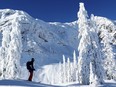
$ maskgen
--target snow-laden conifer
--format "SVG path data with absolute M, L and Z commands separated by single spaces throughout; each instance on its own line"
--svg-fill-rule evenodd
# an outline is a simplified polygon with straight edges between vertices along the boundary
M 89 26 L 88 25 L 88 21 L 87 16 L 88 18 L 87 11 L 85 9 L 84 4 L 82 3 L 80 3 L 80 6 L 78 14 L 78 21 L 79 35 L 80 41 L 78 49 L 79 51 L 78 63 L 78 67 L 79 73 L 78 72 L 79 77 L 78 80 L 79 78 L 79 83 L 82 84 L 89 84 L 89 68 L 90 58 L 89 57 L 90 45 L 91 41 L 90 43 L 90 38 L 88 32 Z
M 78 67 L 77 63 L 78 65 L 78 63 L 76 55 L 76 52 L 74 50 L 73 57 L 73 64 L 72 62 L 73 66 L 71 69 L 73 69 L 70 71 L 74 72 L 72 74 L 73 81 L 77 81 L 78 77 L 77 73 L 78 73 L 77 65 Z
M 114 54 L 112 47 L 110 43 L 111 43 L 112 38 L 109 34 L 107 29 L 105 28 L 107 27 L 101 27 L 100 31 L 101 33 L 100 32 L 100 37 L 101 39 L 102 37 L 101 42 L 103 45 L 102 49 L 103 48 L 102 52 L 103 50 L 104 60 L 104 67 L 106 75 L 106 78 L 109 79 L 115 79 L 116 77 L 115 72 L 116 74 L 116 62 Z
M 104 74 L 104 70 L 102 64 L 103 63 L 102 60 L 103 62 L 102 57 L 103 57 L 101 51 L 101 47 L 99 41 L 98 35 L 97 32 L 97 28 L 93 20 L 94 20 L 94 16 L 91 16 L 91 19 L 89 25 L 90 23 L 90 31 L 89 35 L 90 33 L 91 43 L 90 57 L 91 63 L 92 61 L 92 65 L 94 68 L 94 73 L 96 77 L 98 80 L 97 79 L 98 83 L 103 83 L 104 81 L 103 80 Z
M 79 75 L 78 73 L 79 77 L 79 82 L 82 84 L 89 84 L 90 68 L 90 62 L 92 62 L 92 67 L 94 68 L 93 75 L 94 73 L 97 79 L 98 77 L 98 83 L 103 83 L 103 72 L 102 59 L 101 61 L 102 57 L 101 52 L 100 45 L 96 29 L 96 26 L 93 20 L 94 16 L 91 17 L 93 18 L 89 19 L 91 20 L 87 19 L 87 13 L 84 7 L 84 4 L 82 3 L 80 3 L 80 8 L 78 14 L 78 19 L 79 33 L 80 41 L 78 49 L 79 51 L 79 58 L 78 63 Z
M 71 62 L 70 64 L 70 59 L 68 57 L 67 62 L 67 69 L 66 67 L 67 71 L 66 69 L 67 73 L 66 71 L 67 75 L 67 81 L 68 83 L 72 80 L 70 79 L 71 77 L 71 71 L 70 66 Z
M 66 60 L 64 54 L 63 56 L 63 83 L 67 82 L 66 81 Z
M 22 48 L 21 35 L 20 29 L 19 26 L 21 25 L 18 25 L 17 19 L 13 19 L 15 20 L 12 20 L 12 24 L 13 22 L 12 27 L 11 25 L 8 29 L 4 29 L 3 34 L 2 32 L 3 36 L 2 45 L 1 52 L 1 56 L 3 60 L 3 69 L 2 73 L 3 71 L 2 77 L 5 79 L 14 79 L 19 77 L 20 75 L 20 61 Z

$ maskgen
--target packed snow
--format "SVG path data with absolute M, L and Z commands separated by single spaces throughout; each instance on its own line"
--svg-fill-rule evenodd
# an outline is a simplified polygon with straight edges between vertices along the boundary
M 90 85 L 83 85 L 72 83 L 60 85 L 61 84 L 57 85 L 53 85 L 47 84 L 36 82 L 31 82 L 23 80 L 0 80 L 0 87 L 96 87 L 94 85 L 88 86 Z M 116 87 L 116 82 L 113 80 L 106 80 L 104 84 L 96 86 L 99 87 Z
M 41 20 L 33 18 L 25 12 L 16 10 L 6 9 L 1 9 L 0 12 L 0 66 L 1 64 L 0 71 L 0 86 L 15 86 L 20 87 L 18 86 L 34 87 L 49 86 L 58 87 L 60 86 L 85 87 L 89 86 L 94 87 L 116 87 L 116 25 L 115 21 L 110 20 L 104 17 L 100 17 L 92 15 L 89 17 L 83 3 L 80 3 L 80 7 L 77 13 L 78 20 L 70 23 L 49 22 L 45 22 Z M 30 58 L 35 58 L 34 68 L 36 69 L 34 73 L 33 82 L 26 81 L 29 74 L 26 68 L 26 62 L 32 59 Z

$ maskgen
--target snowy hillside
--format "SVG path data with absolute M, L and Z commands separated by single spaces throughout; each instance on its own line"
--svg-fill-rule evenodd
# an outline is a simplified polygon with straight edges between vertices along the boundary
M 2 32 L 5 30 L 13 30 L 11 29 L 16 27 L 12 25 L 15 23 L 18 23 L 18 27 L 21 31 L 22 43 L 22 51 L 21 64 L 23 64 L 32 57 L 33 57 L 38 60 L 35 61 L 39 64 L 36 66 L 53 63 L 57 63 L 61 62 L 63 54 L 68 57 L 72 57 L 72 54 L 75 49 L 77 54 L 78 54 L 77 50 L 78 44 L 78 31 L 77 22 L 65 23 L 57 23 L 59 22 L 48 23 L 38 19 L 35 19 L 30 16 L 26 13 L 22 11 L 16 11 L 8 9 L 4 9 L 6 10 L 0 10 L 0 32 L 1 30 L 0 37 L 0 42 L 1 40 L 0 46 L 2 46 L 2 36 L 3 38 Z M 108 25 L 112 27 L 113 22 L 105 18 L 101 17 L 95 17 L 96 20 L 95 20 L 99 27 L 103 25 L 107 27 Z M 110 34 L 115 37 L 115 30 L 113 30 Z M 116 44 L 116 40 L 113 40 L 113 43 Z M 98 20 L 100 19 L 101 21 Z
M 9 34 L 15 26 L 13 26 L 14 23 L 18 23 L 18 25 L 17 27 L 21 30 L 22 46 L 21 63 L 22 65 L 26 65 L 24 63 L 32 57 L 34 57 L 36 61 L 35 65 L 36 64 L 37 64 L 36 67 L 38 67 L 41 65 L 53 63 L 59 63 L 57 62 L 61 61 L 62 57 L 63 54 L 67 56 L 71 57 L 74 50 L 77 50 L 78 43 L 77 38 L 77 33 L 78 35 L 77 29 L 77 25 L 76 21 L 71 23 L 47 23 L 41 20 L 37 19 L 35 19 L 31 17 L 26 13 L 22 11 L 17 11 L 6 9 L 0 11 L 0 32 L 1 30 L 0 38 L 1 42 L 0 45 L 2 45 L 2 36 L 3 38 L 2 32 L 5 30 L 10 30 Z
M 54 84 L 70 83 L 75 82 L 79 83 L 79 73 L 78 68 L 82 63 L 80 62 L 78 66 L 78 58 L 84 58 L 83 55 L 79 56 L 79 51 L 82 50 L 85 57 L 84 51 L 90 49 L 85 47 L 87 45 L 93 45 L 94 41 L 96 41 L 97 45 L 101 45 L 99 46 L 94 45 L 96 46 L 90 47 L 96 49 L 95 51 L 91 50 L 91 56 L 93 52 L 96 54 L 92 56 L 98 55 L 96 56 L 101 58 L 100 59 L 100 60 L 104 59 L 107 57 L 111 57 L 112 59 L 111 61 L 107 60 L 112 64 L 113 58 L 116 59 L 116 25 L 115 21 L 112 21 L 104 17 L 100 17 L 91 15 L 91 19 L 86 19 L 86 22 L 81 23 L 81 21 L 80 22 L 80 27 L 76 21 L 68 23 L 50 22 L 45 22 L 41 20 L 37 19 L 35 19 L 29 15 L 25 12 L 16 10 L 7 9 L 3 9 L 1 10 L 0 11 L 0 65 L 1 63 L 0 72 L 0 79 L 22 79 L 26 80 L 28 77 L 28 72 L 26 68 L 26 62 L 30 60 L 33 56 L 35 58 L 35 62 L 34 64 L 36 71 L 34 72 L 34 76 L 33 81 L 42 83 L 56 85 Z M 87 31 L 88 30 L 83 30 L 86 27 L 81 28 L 83 25 L 83 23 L 88 24 L 92 28 Z M 114 72 L 108 72 L 108 75 L 111 74 L 116 81 L 116 74 L 115 76 L 116 68 L 116 67 L 112 67 L 114 68 Z M 80 43 L 79 32 L 81 32 L 80 37 L 84 36 L 84 40 L 81 45 Z M 80 14 L 80 18 L 79 20 L 82 20 L 83 17 Z M 102 61 L 97 61 L 97 63 L 101 64 Z M 87 61 L 86 59 L 83 63 L 83 66 Z M 103 65 L 105 68 L 107 70 L 107 66 Z M 25 85 L 28 87 L 28 85 L 24 84 L 23 83 L 24 87 Z M 83 13 L 81 10 L 79 14 Z M 87 33 L 86 37 L 83 35 Z M 79 27 L 81 30 L 78 30 Z M 89 31 L 90 37 L 88 34 Z M 108 67 L 109 70 L 111 68 L 109 67 Z M 90 68 L 89 64 L 88 62 L 88 65 Z M 87 39 L 90 38 L 91 40 Z M 89 77 L 88 75 L 87 80 Z M 95 26 L 94 28 L 92 27 Z M 1 80 L 0 83 L 2 82 Z M 79 50 L 78 49 L 79 46 Z

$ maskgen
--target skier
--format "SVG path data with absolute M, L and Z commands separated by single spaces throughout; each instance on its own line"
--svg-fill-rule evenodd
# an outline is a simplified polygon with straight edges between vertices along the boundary
M 35 70 L 33 65 L 34 61 L 34 58 L 32 58 L 30 62 L 29 60 L 26 64 L 28 70 L 30 74 L 28 80 L 28 81 L 32 81 L 33 75 L 33 71 Z

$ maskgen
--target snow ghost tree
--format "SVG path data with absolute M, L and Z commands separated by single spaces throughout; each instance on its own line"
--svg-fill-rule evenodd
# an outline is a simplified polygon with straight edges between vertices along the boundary
M 15 20 L 12 20 L 12 26 L 8 26 L 8 28 L 5 28 L 2 33 L 3 35 L 2 43 L 2 47 L 0 49 L 0 55 L 3 61 L 2 66 L 2 73 L 1 78 L 4 79 L 15 79 L 19 77 L 20 69 L 20 61 L 22 48 L 21 35 L 20 28 L 19 26 L 21 25 L 18 25 L 17 19 L 13 19 Z
M 83 3 L 80 3 L 80 8 L 78 14 L 78 21 L 79 35 L 80 41 L 78 49 L 79 51 L 78 63 L 78 67 L 79 73 L 78 72 L 79 77 L 78 80 L 79 78 L 79 83 L 84 84 L 89 84 L 89 66 L 90 60 L 89 56 L 90 44 L 90 38 L 88 34 L 88 28 L 89 30 L 88 22 L 88 18 L 87 20 L 88 14 L 87 16 L 87 11 L 86 11 Z
M 116 70 L 116 63 L 115 58 L 112 47 L 110 43 L 111 43 L 112 38 L 109 34 L 108 31 L 105 26 L 103 28 L 102 26 L 100 30 L 101 34 L 100 32 L 101 43 L 103 44 L 103 48 L 102 46 L 103 50 L 102 50 L 104 54 L 104 67 L 106 75 L 107 80 L 108 79 L 112 79 L 116 78 L 115 74 L 116 72 L 115 68 Z
M 96 83 L 103 83 L 104 81 L 103 82 L 104 70 L 102 64 L 103 63 L 102 60 L 101 47 L 99 41 L 98 35 L 97 32 L 97 28 L 94 21 L 94 16 L 91 16 L 91 19 L 89 23 L 90 25 L 89 24 L 90 28 L 90 33 L 89 34 L 91 39 L 91 43 L 90 58 L 92 66 L 94 69 L 93 68 L 94 72 L 93 70 L 94 74 L 93 72 L 95 78 L 95 80 L 96 78 L 98 82 Z
M 7 47 L 9 46 L 9 41 L 10 43 L 9 39 L 9 35 L 7 34 L 11 31 L 4 29 L 3 33 L 2 31 L 3 36 L 2 41 L 2 45 L 0 49 L 0 60 L 1 68 L 0 66 L 1 70 L 0 68 L 1 72 L 0 70 L 1 74 L 1 76 L 0 76 L 2 80 L 3 78 L 5 73 L 4 73 L 6 70 L 6 68 L 4 68 L 5 63 L 6 63 L 4 59 L 6 58 L 8 49 Z M 9 61 L 8 59 L 7 61 Z
M 90 68 L 90 63 L 91 61 L 92 70 L 95 70 L 93 71 L 92 71 L 94 75 L 95 78 L 97 79 L 98 83 L 103 83 L 103 71 L 102 73 L 103 68 L 101 64 L 102 64 L 101 57 L 101 53 L 99 41 L 98 36 L 96 31 L 96 27 L 94 23 L 94 21 L 90 20 L 87 19 L 88 16 L 83 3 L 80 3 L 80 8 L 78 14 L 78 19 L 79 35 L 80 41 L 78 49 L 79 51 L 79 57 L 78 64 L 79 74 L 78 72 L 79 78 L 79 83 L 87 85 L 85 84 L 89 84 Z

